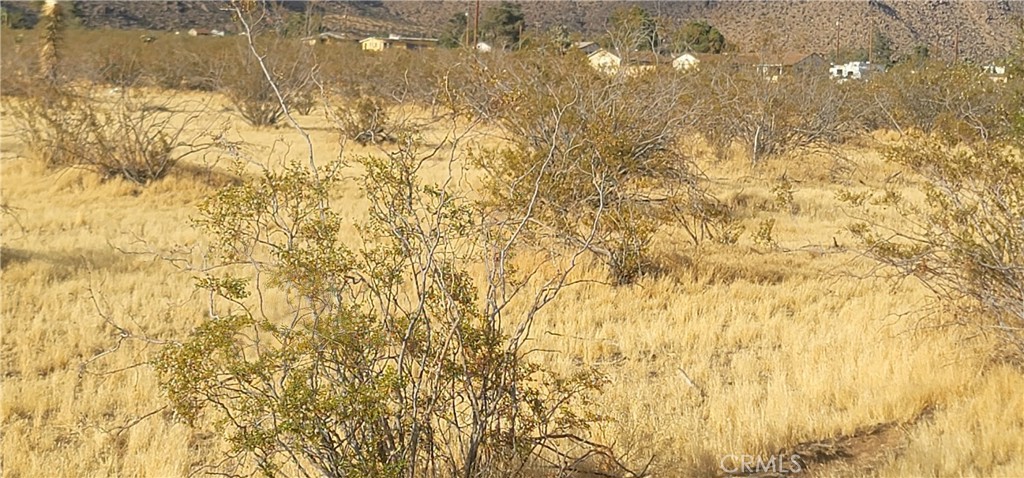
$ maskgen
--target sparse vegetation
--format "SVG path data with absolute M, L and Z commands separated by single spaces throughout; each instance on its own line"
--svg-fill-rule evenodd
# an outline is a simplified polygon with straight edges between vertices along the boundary
M 700 91 L 706 99 L 702 120 L 695 124 L 695 128 L 721 156 L 726 155 L 734 142 L 742 146 L 753 165 L 770 158 L 811 150 L 831 150 L 863 130 L 860 118 L 868 112 L 854 106 L 850 100 L 852 92 L 822 75 L 785 74 L 775 79 L 751 68 L 739 70 L 729 65 L 712 66 L 695 73 L 694 81 L 701 83 Z
M 1018 152 L 1001 143 L 994 143 L 973 148 L 949 145 L 939 140 L 915 136 L 903 144 L 890 148 L 885 157 L 923 179 L 917 192 L 925 198 L 922 205 L 907 198 L 911 191 L 888 190 L 878 195 L 873 204 L 894 209 L 901 222 L 896 225 L 881 224 L 877 219 L 851 225 L 851 231 L 865 243 L 867 253 L 903 277 L 911 277 L 924 284 L 950 313 L 940 314 L 941 320 L 972 327 L 1001 338 L 1017 361 L 1024 358 L 1024 270 L 1024 164 Z
M 919 59 L 863 82 L 842 83 L 785 74 L 777 78 L 729 68 L 602 75 L 569 50 L 568 31 L 500 41 L 512 51 L 388 51 L 366 56 L 351 45 L 305 45 L 288 36 L 319 30 L 327 16 L 290 14 L 285 4 L 251 37 L 187 38 L 148 32 L 97 32 L 71 28 L 49 36 L 45 17 L 36 32 L 3 30 L 3 118 L 0 274 L 2 279 L 3 466 L 10 476 L 181 476 L 210 473 L 232 476 L 720 476 L 749 457 L 795 457 L 803 476 L 1015 476 L 1024 472 L 1024 416 L 1019 405 L 1023 349 L 1024 80 L 994 83 L 973 67 Z M 669 34 L 623 29 L 620 36 L 668 49 Z M 239 2 L 239 19 L 258 19 L 262 2 Z
M 681 102 L 683 83 L 649 75 L 637 78 L 606 77 L 584 64 L 562 62 L 560 55 L 538 54 L 528 58 L 502 60 L 502 68 L 482 66 L 477 84 L 488 85 L 480 97 L 467 97 L 471 111 L 501 127 L 505 146 L 479 154 L 478 163 L 488 174 L 489 202 L 504 214 L 534 203 L 534 214 L 524 232 L 540 237 L 540 244 L 552 239 L 572 245 L 584 244 L 610 266 L 614 283 L 629 284 L 651 271 L 649 251 L 654 234 L 664 225 L 686 225 L 695 243 L 714 235 L 727 215 L 707 191 L 698 170 L 680 149 L 683 131 L 696 121 L 697 111 Z
M 61 168 L 77 166 L 94 170 L 106 179 L 116 177 L 144 185 L 164 177 L 183 159 L 200 154 L 218 146 L 219 125 L 203 117 L 206 106 L 202 103 L 184 104 L 193 111 L 171 111 L 169 100 L 146 98 L 128 89 L 105 97 L 69 87 L 57 88 L 42 87 L 29 96 L 11 104 L 8 114 L 17 132 L 39 160 L 51 167 Z

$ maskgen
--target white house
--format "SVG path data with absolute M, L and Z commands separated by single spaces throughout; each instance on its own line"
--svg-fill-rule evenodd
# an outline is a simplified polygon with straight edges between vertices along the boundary
M 672 60 L 672 68 L 683 71 L 698 67 L 698 64 L 712 56 L 706 54 L 684 53 Z
M 621 65 L 622 61 L 619 56 L 603 48 L 600 48 L 587 55 L 587 58 L 592 67 L 604 73 L 613 74 L 617 72 Z
M 883 70 L 879 65 L 874 65 L 868 62 L 862 61 L 855 61 L 837 65 L 832 65 L 829 69 L 830 76 L 835 79 L 842 81 L 851 80 L 860 80 L 865 79 L 873 73 Z
M 483 42 L 480 42 L 476 44 L 475 49 L 480 52 L 484 53 L 488 53 L 492 51 L 493 47 L 487 43 Z
M 997 83 L 1006 83 L 1007 81 L 1006 67 L 994 64 L 987 64 L 982 67 L 985 74 L 993 81 Z

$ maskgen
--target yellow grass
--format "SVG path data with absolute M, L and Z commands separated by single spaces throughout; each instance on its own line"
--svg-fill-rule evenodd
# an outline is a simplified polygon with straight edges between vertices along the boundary
M 611 380 L 597 402 L 604 417 L 597 437 L 623 451 L 634 466 L 653 458 L 655 476 L 715 476 L 726 455 L 768 456 L 803 444 L 858 434 L 879 424 L 897 425 L 884 443 L 858 449 L 858 455 L 809 470 L 816 476 L 1024 476 L 1024 374 L 988 359 L 989 343 L 958 330 L 926 328 L 915 314 L 928 298 L 918 286 L 858 278 L 871 266 L 846 249 L 854 243 L 842 229 L 849 220 L 834 193 L 842 188 L 821 172 L 828 159 L 776 163 L 755 171 L 740 160 L 705 164 L 719 196 L 744 208 L 745 234 L 737 245 L 691 248 L 673 231 L 663 231 L 655 247 L 667 273 L 631 287 L 615 288 L 592 284 L 567 289 L 540 317 L 534 333 L 541 361 L 556 370 L 570 370 L 578 364 L 596 364 Z M 7 120 L 3 123 L 2 199 L 17 215 L 3 217 L 2 267 L 3 470 L 8 477 L 61 476 L 185 476 L 191 467 L 217 460 L 217 438 L 193 431 L 160 412 L 119 433 L 116 428 L 162 406 L 152 371 L 144 366 L 108 375 L 80 374 L 83 362 L 99 356 L 86 370 L 116 370 L 142 361 L 159 346 L 126 339 L 117 352 L 100 355 L 118 343 L 118 333 L 103 316 L 155 341 L 183 336 L 204 318 L 204 305 L 193 289 L 190 275 L 147 253 L 204 245 L 188 223 L 198 202 L 214 189 L 193 177 L 181 173 L 144 189 L 116 180 L 105 182 L 85 170 L 52 171 L 40 168 L 11 136 Z M 252 156 L 272 167 L 305 156 L 298 136 L 289 129 L 254 131 L 235 119 L 229 136 L 249 143 Z M 871 151 L 856 151 L 853 189 L 877 186 L 890 172 Z M 318 158 L 337 158 L 339 143 L 318 112 L 299 119 L 312 129 Z M 357 185 L 350 181 L 337 194 L 353 226 L 366 214 Z M 794 206 L 764 212 L 775 199 L 771 189 L 783 173 L 794 182 Z M 774 217 L 778 251 L 753 245 L 750 233 L 765 218 Z M 448 165 L 438 160 L 426 172 L 432 180 L 444 179 Z M 604 270 L 593 265 L 585 274 L 604 279 Z M 348 155 L 371 151 L 349 145 Z

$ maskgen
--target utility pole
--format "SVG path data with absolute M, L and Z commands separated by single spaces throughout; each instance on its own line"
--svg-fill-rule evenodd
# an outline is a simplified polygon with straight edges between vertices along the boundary
M 464 28 L 464 38 L 463 43 L 465 47 L 470 47 L 470 33 L 469 14 L 468 10 L 465 14 L 465 22 L 466 24 Z
M 960 55 L 960 28 L 959 23 L 955 29 L 954 46 L 954 63 L 958 63 Z
M 839 31 L 840 21 L 836 19 L 835 27 L 836 25 L 835 38 L 835 54 L 834 63 L 839 65 L 840 49 L 840 29 Z
M 474 27 L 473 44 L 474 49 L 476 45 L 479 42 L 479 28 L 480 6 L 480 0 L 476 0 L 475 16 Z

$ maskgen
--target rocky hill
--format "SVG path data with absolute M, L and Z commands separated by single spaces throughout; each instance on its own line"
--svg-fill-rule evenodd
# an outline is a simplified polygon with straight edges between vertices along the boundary
M 875 28 L 889 36 L 899 51 L 907 52 L 919 45 L 929 46 L 933 53 L 951 57 L 957 44 L 963 58 L 988 59 L 1006 54 L 1022 34 L 1017 22 L 1024 17 L 1024 2 L 1007 0 L 992 1 L 930 0 L 856 0 L 838 1 L 816 0 L 776 1 L 768 0 L 754 1 L 708 0 L 704 1 L 660 1 L 626 2 L 586 1 L 520 2 L 528 22 L 534 27 L 545 28 L 558 24 L 589 35 L 596 35 L 606 30 L 608 15 L 620 5 L 640 5 L 653 14 L 680 20 L 703 19 L 718 27 L 730 42 L 736 44 L 741 51 L 755 51 L 765 46 L 776 49 L 830 52 L 835 49 L 837 34 L 841 48 L 867 46 L 868 32 Z M 381 7 L 391 15 L 424 25 L 443 25 L 454 13 L 474 11 L 475 3 L 462 1 L 433 1 L 429 2 L 385 1 Z
M 607 17 L 620 5 L 640 5 L 653 14 L 678 20 L 703 19 L 718 27 L 742 52 L 765 49 L 832 52 L 838 40 L 840 48 L 867 46 L 868 32 L 876 28 L 891 37 L 898 51 L 908 52 L 918 45 L 928 46 L 933 53 L 949 58 L 958 46 L 962 57 L 982 60 L 1005 55 L 1022 36 L 1018 21 L 1024 17 L 1024 2 L 1011 0 L 854 0 L 734 1 L 730 0 L 617 2 L 563 0 L 520 2 L 530 28 L 545 29 L 561 24 L 584 37 L 594 37 L 606 31 Z M 454 14 L 474 11 L 476 2 L 439 0 L 429 1 L 379 0 L 341 2 L 323 1 L 315 3 L 325 13 L 325 24 L 331 29 L 362 35 L 394 33 L 436 35 Z M 87 27 L 134 28 L 172 30 L 197 27 L 230 29 L 231 16 L 224 1 L 75 1 L 72 7 L 80 22 Z M 4 8 L 31 18 L 35 7 L 33 2 L 4 2 Z M 286 11 L 301 12 L 314 2 L 277 2 Z M 485 1 L 480 6 L 485 10 L 492 3 Z

